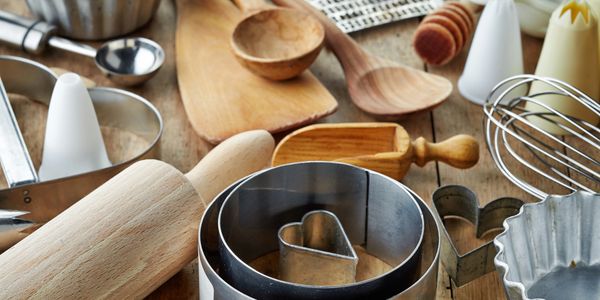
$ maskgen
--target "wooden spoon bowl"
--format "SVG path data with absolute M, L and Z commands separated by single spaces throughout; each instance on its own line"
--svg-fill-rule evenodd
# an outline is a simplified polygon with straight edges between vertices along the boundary
M 398 115 L 397 111 L 406 114 L 415 113 L 419 111 L 430 109 L 440 104 L 447 96 L 447 91 L 452 88 L 448 81 L 444 78 L 436 76 L 431 76 L 430 74 L 401 66 L 386 66 L 371 69 L 365 72 L 351 82 L 349 82 L 349 92 L 356 105 L 366 112 L 376 115 L 394 117 Z M 425 93 L 422 91 L 430 91 L 430 93 Z M 435 99 L 433 103 L 431 99 Z M 440 93 L 437 91 L 444 91 Z
M 346 78 L 351 98 L 355 105 L 367 112 L 381 117 L 399 117 L 417 112 L 431 109 L 441 104 L 450 94 L 452 90 L 452 84 L 447 79 L 380 58 L 365 51 L 350 37 L 344 33 L 326 16 L 304 1 L 286 0 L 272 0 L 275 4 L 304 11 L 309 13 L 320 21 L 326 32 L 326 43 L 336 56 L 342 65 Z
M 320 52 L 324 42 L 325 32 L 320 22 L 308 14 L 297 10 L 281 8 L 264 8 L 252 13 L 239 22 L 233 33 L 231 43 L 233 51 L 238 61 L 246 68 L 258 75 L 274 80 L 284 80 L 292 78 L 300 74 L 312 64 Z

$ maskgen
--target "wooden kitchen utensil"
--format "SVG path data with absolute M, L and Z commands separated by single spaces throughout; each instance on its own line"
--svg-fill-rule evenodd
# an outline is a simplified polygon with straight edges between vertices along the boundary
M 412 142 L 404 128 L 394 123 L 341 123 L 339 124 L 317 124 L 300 129 L 286 136 L 275 149 L 272 162 L 274 166 L 293 162 L 321 160 L 343 162 L 370 169 L 382 173 L 398 180 L 402 179 L 413 162 L 422 167 L 428 162 L 434 160 L 443 162 L 457 168 L 465 169 L 474 166 L 479 158 L 479 146 L 477 140 L 468 135 L 457 135 L 439 143 L 429 143 L 422 136 Z
M 239 22 L 233 31 L 231 43 L 233 51 L 240 64 L 259 76 L 274 80 L 286 80 L 294 77 L 305 71 L 316 59 L 322 48 L 325 36 L 325 32 L 318 20 L 306 13 L 298 10 L 275 7 L 267 4 L 262 0 L 235 0 L 236 5 L 245 13 L 246 17 Z
M 310 72 L 305 72 L 293 79 L 280 82 L 275 82 L 256 76 L 238 64 L 230 48 L 230 37 L 236 24 L 242 17 L 238 9 L 230 1 L 214 0 L 178 0 L 178 25 L 176 34 L 177 72 L 179 88 L 188 118 L 196 132 L 210 142 L 217 143 L 234 134 L 251 129 L 263 129 L 273 132 L 284 131 L 316 120 L 335 111 L 338 104 L 333 97 Z
M 284 0 L 273 0 L 276 4 L 292 8 L 301 9 L 311 13 L 320 20 L 325 28 L 327 45 L 334 53 L 343 66 L 351 98 L 358 107 L 367 112 L 376 115 L 390 117 L 395 117 L 430 109 L 440 104 L 448 97 L 452 90 L 452 84 L 445 78 L 382 59 L 366 52 L 351 38 L 345 34 L 323 14 L 304 1 Z
M 235 181 L 266 166 L 271 156 L 274 144 L 272 137 L 264 130 L 241 133 L 224 142 L 209 153 L 198 165 L 185 175 L 166 163 L 154 160 L 141 161 L 123 171 L 1 255 L 0 260 L 0 299 L 23 299 L 27 298 L 48 299 L 141 299 L 167 280 L 197 256 L 198 223 L 207 204 L 222 190 Z

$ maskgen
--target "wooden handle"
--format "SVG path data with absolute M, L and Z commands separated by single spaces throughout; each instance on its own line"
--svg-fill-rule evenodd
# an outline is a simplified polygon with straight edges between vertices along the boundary
M 476 139 L 469 135 L 461 134 L 450 138 L 440 143 L 429 143 L 422 136 L 413 142 L 414 154 L 413 160 L 417 165 L 422 167 L 428 162 L 434 160 L 443 162 L 457 168 L 465 169 L 473 166 L 479 161 L 479 145 Z
M 246 15 L 252 12 L 260 10 L 269 7 L 269 5 L 263 0 L 234 0 L 234 2 L 239 9 Z
M 149 294 L 197 256 L 197 238 L 199 221 L 207 203 L 220 191 L 236 180 L 265 166 L 271 157 L 274 141 L 266 131 L 253 131 L 237 135 L 219 145 L 186 176 L 168 164 L 154 160 L 141 161 L 126 169 L 4 253 L 0 257 L 0 299 L 23 299 L 27 298 L 44 299 L 140 299 Z M 201 200 L 195 186 L 205 199 Z
M 347 74 L 357 74 L 362 68 L 362 64 L 365 62 L 363 58 L 368 58 L 368 54 L 349 36 L 343 32 L 325 15 L 313 7 L 304 0 L 273 0 L 273 3 L 282 6 L 302 10 L 316 17 L 322 24 L 325 29 L 326 35 L 326 46 L 332 50 L 342 65 Z
M 203 199 L 207 205 L 228 185 L 249 174 L 267 167 L 270 165 L 270 159 L 264 159 L 272 155 L 274 148 L 274 141 L 271 135 L 267 131 L 261 130 L 256 130 L 239 134 L 223 142 L 210 152 L 190 171 L 186 175 L 196 190 Z M 227 185 L 221 183 L 227 181 Z

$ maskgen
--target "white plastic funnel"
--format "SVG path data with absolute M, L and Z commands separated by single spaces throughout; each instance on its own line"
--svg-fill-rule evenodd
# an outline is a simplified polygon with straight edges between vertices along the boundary
M 95 111 L 90 97 L 81 78 L 77 74 L 67 73 L 59 77 L 54 88 L 49 107 L 41 166 L 38 174 L 41 181 L 45 181 L 83 173 L 111 166 L 103 140 Z
M 462 96 L 474 103 L 483 105 L 488 95 L 497 84 L 508 77 L 524 73 L 523 62 L 523 57 L 518 17 L 515 5 L 513 0 L 489 0 L 480 18 L 479 24 L 475 33 L 465 67 L 463 73 L 458 82 L 458 88 Z M 527 90 L 518 90 L 515 94 L 519 93 L 524 94 Z

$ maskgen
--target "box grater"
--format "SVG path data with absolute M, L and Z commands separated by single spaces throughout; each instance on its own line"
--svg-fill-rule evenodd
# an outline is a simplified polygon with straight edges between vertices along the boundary
M 440 5 L 444 0 L 306 0 L 311 4 L 316 7 L 332 19 L 341 30 L 347 33 L 353 32 L 405 19 L 426 15 Z

